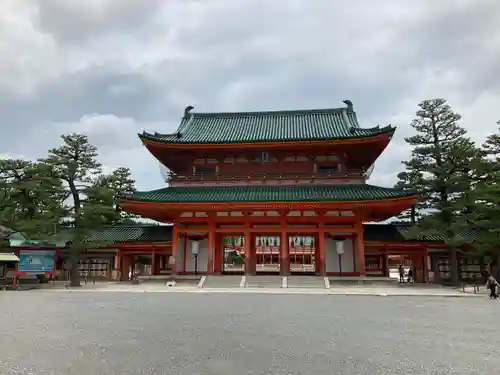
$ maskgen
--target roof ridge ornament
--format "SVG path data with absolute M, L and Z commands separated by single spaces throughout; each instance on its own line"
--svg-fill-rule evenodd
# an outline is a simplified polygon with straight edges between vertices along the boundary
M 189 116 L 190 112 L 190 111 L 194 109 L 194 106 L 190 105 L 186 107 L 185 106 L 184 113 L 184 118 L 187 118 Z
M 347 110 L 352 112 L 354 110 L 353 108 L 353 104 L 351 100 L 343 100 L 343 103 L 347 105 Z
M 194 106 L 190 105 L 186 107 L 185 106 L 183 119 L 188 119 L 190 116 L 190 118 L 187 124 L 183 127 L 178 129 L 176 133 L 176 138 L 181 138 L 186 129 L 190 124 L 193 117 L 190 113 L 191 110 L 194 109 Z

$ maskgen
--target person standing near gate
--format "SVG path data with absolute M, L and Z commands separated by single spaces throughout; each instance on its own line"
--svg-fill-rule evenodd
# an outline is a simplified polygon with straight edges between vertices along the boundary
M 494 299 L 498 298 L 497 287 L 498 289 L 498 283 L 491 273 L 490 273 L 487 280 L 486 287 L 486 288 L 490 290 L 490 296 L 489 294 L 490 299 Z
M 413 267 L 411 267 L 408 271 L 408 283 L 412 283 L 414 282 L 413 275 Z
M 404 279 L 404 269 L 402 264 L 400 264 L 399 267 L 399 281 L 400 283 L 404 283 L 405 282 Z

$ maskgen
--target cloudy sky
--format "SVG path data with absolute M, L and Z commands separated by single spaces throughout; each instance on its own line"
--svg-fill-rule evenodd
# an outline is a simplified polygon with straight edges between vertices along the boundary
M 132 169 L 139 190 L 163 187 L 157 161 L 141 145 L 136 134 L 142 130 L 169 132 L 176 128 L 185 106 L 194 105 L 197 111 L 241 111 L 339 107 L 344 99 L 352 100 L 363 127 L 391 124 L 399 126 L 395 139 L 378 162 L 370 183 L 392 186 L 401 160 L 409 155 L 403 139 L 410 131 L 408 125 L 415 112 L 417 103 L 427 98 L 444 97 L 463 118 L 463 125 L 477 142 L 496 130 L 500 112 L 500 1 L 496 0 L 385 0 L 272 0 L 0 0 L 0 157 L 38 158 L 50 147 L 59 145 L 59 134 L 74 131 L 86 133 L 99 148 L 102 160 L 107 167 L 126 166 Z

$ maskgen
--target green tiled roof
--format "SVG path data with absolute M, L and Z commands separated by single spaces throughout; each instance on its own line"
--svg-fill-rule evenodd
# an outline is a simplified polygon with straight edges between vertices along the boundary
M 347 108 L 261 112 L 215 113 L 194 113 L 187 111 L 177 131 L 172 134 L 149 133 L 145 132 L 138 136 L 143 140 L 151 140 L 165 143 L 188 144 L 220 144 L 244 142 L 263 142 L 302 141 L 348 139 L 361 138 L 378 134 L 394 132 L 395 128 L 391 126 L 364 129 L 360 128 L 356 115 L 350 102 L 346 100 Z
M 416 236 L 412 235 L 411 230 L 411 225 L 402 225 L 397 227 L 398 232 L 400 233 L 404 240 L 411 241 L 409 240 L 420 241 L 444 241 L 444 237 L 437 233 L 432 235 L 422 236 Z M 464 242 L 472 242 L 478 238 L 478 231 L 473 228 L 465 229 L 457 235 L 458 239 Z
M 400 223 L 378 224 L 364 224 L 364 238 L 368 241 L 387 241 L 391 242 L 416 241 L 443 242 L 444 240 L 443 236 L 437 234 L 425 236 L 414 236 L 411 232 L 411 224 L 398 222 Z M 458 236 L 460 241 L 467 242 L 474 242 L 478 237 L 478 231 L 473 228 L 469 228 L 462 231 Z
M 171 241 L 171 230 L 170 226 L 160 225 L 116 225 L 118 226 L 108 227 L 102 230 L 93 232 L 88 238 L 88 242 L 92 242 L 100 244 L 127 243 L 128 242 L 152 242 Z M 63 247 L 73 239 L 71 229 L 65 229 L 53 237 L 52 242 L 56 243 L 56 246 Z
M 137 226 L 131 225 L 133 226 L 121 226 L 109 227 L 102 231 L 98 231 L 93 233 L 89 240 L 93 242 L 105 242 L 109 243 L 132 242 L 150 242 L 171 241 L 171 228 L 168 226 L 153 225 Z
M 172 226 L 158 225 L 132 225 L 128 226 L 118 226 L 106 228 L 102 231 L 94 233 L 91 240 L 105 244 L 143 242 L 154 242 L 171 241 L 172 235 Z M 410 225 L 403 223 L 391 223 L 387 224 L 364 224 L 364 237 L 365 241 L 409 242 L 421 241 L 438 242 L 443 242 L 442 236 L 432 236 L 421 238 L 414 238 L 409 235 L 409 231 Z M 466 242 L 473 242 L 477 237 L 477 231 L 470 229 L 461 234 Z M 58 244 L 59 247 L 64 247 L 64 244 Z
M 399 189 L 379 187 L 366 184 L 354 184 L 350 185 L 327 185 L 275 187 L 171 187 L 145 192 L 138 192 L 127 199 L 131 200 L 149 202 L 170 202 L 174 203 L 181 202 L 189 203 L 214 202 L 313 202 L 336 201 L 377 200 L 410 196 L 414 194 Z

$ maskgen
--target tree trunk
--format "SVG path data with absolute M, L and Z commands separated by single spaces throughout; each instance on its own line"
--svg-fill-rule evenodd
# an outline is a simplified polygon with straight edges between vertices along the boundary
M 70 266 L 70 287 L 81 287 L 79 269 L 79 259 L 80 249 L 74 248 L 71 249 Z
M 491 258 L 491 267 L 490 271 L 492 276 L 496 279 L 499 280 L 500 278 L 500 272 L 499 263 L 498 254 L 493 254 Z
M 412 225 L 416 224 L 416 210 L 415 205 L 412 205 L 411 210 L 411 221 Z
M 486 258 L 484 254 L 480 256 L 480 262 L 481 266 L 480 270 L 481 274 L 481 281 L 485 284 L 487 280 L 487 276 L 489 272 L 489 264 L 486 263 Z

